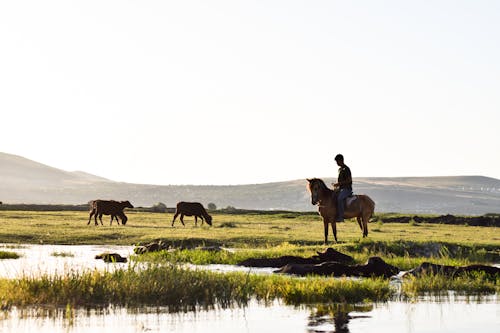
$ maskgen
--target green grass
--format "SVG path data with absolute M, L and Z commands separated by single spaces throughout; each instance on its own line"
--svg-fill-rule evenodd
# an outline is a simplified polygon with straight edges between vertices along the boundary
M 164 306 L 181 309 L 187 309 L 197 307 L 244 305 L 252 298 L 264 301 L 269 301 L 279 298 L 290 304 L 297 304 L 323 302 L 340 302 L 385 301 L 392 295 L 387 281 L 380 279 L 370 279 L 358 281 L 347 279 L 332 279 L 311 277 L 302 279 L 279 275 L 267 276 L 239 273 L 222 274 L 211 272 L 182 269 L 174 265 L 152 265 L 145 269 L 137 270 L 133 268 L 111 272 L 94 271 L 85 273 L 71 273 L 61 276 L 26 277 L 16 280 L 0 279 L 0 303 L 6 308 L 13 306 L 34 306 L 45 305 L 64 306 L 68 304 L 75 306 L 106 306 L 111 304 L 125 306 L 137 306 L 141 305 Z
M 104 226 L 87 225 L 88 213 L 75 211 L 47 212 L 17 211 L 0 211 L 0 243 L 99 244 L 129 245 L 161 238 L 177 242 L 188 242 L 199 245 L 204 244 L 209 245 L 214 244 L 240 248 L 244 246 L 248 248 L 274 246 L 287 242 L 291 244 L 323 246 L 323 224 L 320 217 L 315 213 L 251 214 L 213 214 L 213 228 L 206 225 L 195 227 L 193 218 L 185 217 L 185 228 L 177 221 L 174 227 L 170 227 L 173 214 L 165 213 L 126 212 L 129 218 L 126 226 L 109 225 L 109 216 L 104 216 Z M 375 242 L 441 242 L 500 247 L 498 228 L 486 227 L 458 226 L 420 223 L 417 227 L 402 223 L 369 223 L 369 240 Z M 357 224 L 353 220 L 337 224 L 339 244 L 354 244 L 360 242 L 361 232 Z M 330 229 L 330 240 L 333 240 Z M 379 231 L 371 232 L 372 228 Z
M 469 275 L 452 278 L 437 274 L 436 275 L 432 274 L 422 276 L 417 278 L 409 276 L 402 286 L 403 292 L 407 297 L 414 297 L 424 294 L 428 294 L 437 296 L 446 295 L 450 289 L 460 294 L 468 295 L 481 294 L 490 294 L 500 292 L 500 277 L 492 278 L 480 273 L 469 274 Z
M 174 310 L 188 310 L 200 307 L 209 308 L 214 306 L 227 307 L 235 305 L 246 305 L 249 300 L 253 298 L 263 302 L 269 302 L 275 299 L 280 299 L 289 304 L 339 303 L 384 302 L 399 294 L 396 288 L 392 288 L 388 280 L 379 278 L 367 279 L 360 279 L 313 277 L 299 278 L 280 275 L 267 276 L 241 273 L 229 273 L 223 274 L 206 271 L 182 269 L 175 265 L 151 265 L 139 270 L 130 265 L 128 269 L 111 272 L 93 271 L 81 273 L 68 273 L 64 275 L 47 275 L 40 277 L 26 277 L 16 280 L 0 279 L 0 303 L 3 309 L 8 309 L 13 306 L 43 306 L 50 305 L 58 307 L 71 306 L 105 306 L 114 305 L 131 307 L 142 306 L 167 306 Z M 412 297 L 426 293 L 442 294 L 443 291 L 453 289 L 465 294 L 490 294 L 500 291 L 500 280 L 489 280 L 482 274 L 455 279 L 451 279 L 440 276 L 430 276 L 411 280 L 403 284 L 403 297 Z
M 21 256 L 20 255 L 14 252 L 8 251 L 0 251 L 0 259 L 17 259 Z

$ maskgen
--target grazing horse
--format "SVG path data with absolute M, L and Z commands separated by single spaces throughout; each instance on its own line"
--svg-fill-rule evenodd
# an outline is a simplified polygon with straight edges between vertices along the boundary
M 103 224 L 102 219 L 102 215 L 111 215 L 110 226 L 115 218 L 118 224 L 118 216 L 122 220 L 122 224 L 125 225 L 128 220 L 126 216 L 123 212 L 124 208 L 134 208 L 132 204 L 128 201 L 122 201 L 120 202 L 112 200 L 94 200 L 89 202 L 90 206 L 90 211 L 89 220 L 87 224 L 88 225 L 90 224 L 92 216 L 94 215 L 95 225 L 98 225 L 97 220 L 98 216 L 102 226 Z
M 180 220 L 183 225 L 185 225 L 183 219 L 184 216 L 195 216 L 195 225 L 197 225 L 197 218 L 199 217 L 203 223 L 204 219 L 208 225 L 212 226 L 212 218 L 201 204 L 197 202 L 184 202 L 182 201 L 177 203 L 174 217 L 172 221 L 172 228 L 174 225 L 174 223 L 178 215 L 180 214 Z
M 319 213 L 323 219 L 324 227 L 325 245 L 328 241 L 328 224 L 331 223 L 334 237 L 337 243 L 336 219 L 337 205 L 335 191 L 327 187 L 323 180 L 316 178 L 312 179 L 307 179 L 308 183 L 307 187 L 311 194 L 311 203 L 318 206 Z M 374 212 L 375 204 L 373 200 L 366 195 L 357 195 L 355 201 L 346 206 L 344 214 L 344 218 L 351 218 L 356 217 L 359 225 L 363 233 L 363 237 L 368 237 L 368 221 Z

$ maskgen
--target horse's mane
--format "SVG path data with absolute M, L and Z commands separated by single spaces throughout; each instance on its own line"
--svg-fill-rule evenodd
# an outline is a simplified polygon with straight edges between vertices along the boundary
M 330 190 L 331 192 L 331 189 L 329 189 L 323 180 L 318 178 L 314 178 L 309 180 L 308 186 L 309 192 L 312 183 L 318 183 L 322 190 Z

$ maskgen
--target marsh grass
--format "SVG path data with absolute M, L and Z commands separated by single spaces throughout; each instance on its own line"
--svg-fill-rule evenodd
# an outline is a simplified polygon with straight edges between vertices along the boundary
M 360 279 L 315 277 L 300 278 L 281 275 L 259 275 L 236 272 L 223 274 L 201 270 L 191 270 L 170 264 L 161 265 L 151 264 L 140 269 L 131 264 L 127 269 L 110 272 L 95 271 L 67 273 L 63 275 L 46 275 L 39 277 L 24 277 L 16 280 L 0 279 L 0 303 L 3 309 L 8 309 L 13 306 L 47 306 L 64 307 L 69 304 L 73 307 L 105 307 L 110 305 L 130 307 L 145 306 L 167 306 L 172 311 L 183 311 L 204 308 L 239 306 L 245 305 L 253 298 L 265 303 L 281 298 L 286 304 L 343 303 L 384 302 L 398 295 L 399 291 L 392 287 L 387 279 L 375 278 Z M 454 290 L 465 295 L 491 294 L 500 291 L 500 281 L 489 279 L 483 275 L 478 274 L 452 279 L 437 275 L 432 275 L 406 280 L 402 288 L 403 296 L 411 298 L 425 294 L 442 295 L 443 291 Z
M 334 279 L 311 277 L 301 279 L 282 275 L 264 276 L 241 273 L 223 274 L 199 270 L 191 270 L 180 268 L 175 265 L 150 265 L 146 268 L 138 270 L 131 266 L 127 269 L 110 272 L 93 271 L 82 273 L 70 273 L 60 276 L 56 275 L 36 277 L 26 277 L 16 280 L 0 280 L 0 302 L 4 307 L 15 306 L 33 306 L 50 304 L 56 306 L 106 306 L 111 304 L 121 306 L 137 306 L 141 305 L 164 306 L 181 309 L 201 307 L 244 305 L 252 298 L 265 302 L 279 298 L 290 304 L 297 304 L 319 302 L 340 302 L 385 301 L 392 295 L 387 281 L 380 279 L 369 279 L 357 281 L 346 279 Z
M 0 251 L 0 259 L 16 259 L 20 258 L 20 255 L 18 253 L 9 251 Z
M 409 297 L 413 297 L 426 294 L 436 296 L 446 295 L 451 290 L 458 294 L 467 295 L 500 293 L 500 277 L 492 278 L 485 274 L 478 272 L 452 278 L 438 274 L 426 274 L 417 278 L 411 276 L 406 279 L 402 286 L 403 293 Z

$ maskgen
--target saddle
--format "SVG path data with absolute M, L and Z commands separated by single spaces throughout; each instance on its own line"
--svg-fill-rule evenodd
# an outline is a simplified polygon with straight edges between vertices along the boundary
M 352 204 L 354 204 L 358 198 L 358 195 L 354 195 L 351 191 L 351 193 L 345 200 L 345 209 L 348 210 Z M 333 197 L 336 203 L 338 200 L 338 191 L 334 191 L 333 196 Z
M 345 199 L 345 202 L 346 208 L 350 207 L 358 198 L 358 196 L 351 193 L 351 195 Z

